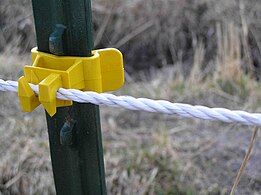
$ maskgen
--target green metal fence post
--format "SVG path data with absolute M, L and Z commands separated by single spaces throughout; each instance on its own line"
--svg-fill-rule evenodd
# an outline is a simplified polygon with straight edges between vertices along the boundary
M 58 108 L 57 112 L 52 118 L 47 114 L 47 119 L 51 156 L 55 185 L 57 194 L 68 194 L 72 195 L 91 194 L 106 194 L 103 154 L 99 113 L 99 107 L 91 104 L 85 104 L 75 103 L 70 107 Z M 32 0 L 37 40 L 38 50 L 43 52 L 52 53 L 56 55 L 77 56 L 90 56 L 93 46 L 92 33 L 91 0 Z

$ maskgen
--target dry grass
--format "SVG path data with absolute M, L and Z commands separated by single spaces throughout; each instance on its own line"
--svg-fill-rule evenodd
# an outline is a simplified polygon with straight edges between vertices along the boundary
M 261 5 L 258 0 L 250 0 L 246 1 L 240 0 L 200 0 L 196 1 L 186 0 L 134 0 L 130 1 L 122 0 L 115 0 L 111 1 L 101 0 L 93 0 L 93 13 L 95 43 L 95 47 L 100 48 L 114 46 L 121 49 L 125 55 L 127 73 L 132 74 L 141 71 L 147 71 L 153 67 L 162 67 L 175 64 L 179 62 L 183 64 L 182 68 L 186 75 L 188 75 L 194 63 L 193 55 L 200 44 L 202 44 L 206 54 L 201 63 L 203 68 L 211 69 L 215 68 L 216 55 L 220 56 L 221 48 L 219 43 L 225 43 L 225 40 L 219 39 L 230 30 L 234 30 L 236 34 L 235 38 L 239 42 L 234 42 L 238 45 L 240 62 L 244 72 L 249 72 L 256 77 L 260 76 L 260 67 L 261 59 L 260 50 L 261 46 L 260 25 L 261 17 L 259 12 Z M 35 45 L 34 38 L 35 40 L 30 0 L 22 0 L 18 2 L 14 0 L 2 0 L 0 6 L 0 50 L 4 48 L 7 43 L 13 46 L 21 47 L 20 52 L 27 52 Z M 228 41 L 236 41 L 236 40 L 230 40 L 231 36 Z
M 248 148 L 245 156 L 243 160 L 239 170 L 237 174 L 237 176 L 234 182 L 233 186 L 231 190 L 230 195 L 234 195 L 237 189 L 237 187 L 239 183 L 243 173 L 244 173 L 246 167 L 251 156 L 253 147 L 254 146 L 254 142 L 258 133 L 258 127 L 255 127 L 253 131 L 253 132 Z
M 128 72 L 133 74 L 133 70 L 147 69 L 138 74 L 139 81 L 135 80 L 136 75 L 130 74 L 126 85 L 116 93 L 149 98 L 204 105 L 212 107 L 226 107 L 232 109 L 239 109 L 255 112 L 261 112 L 261 85 L 256 78 L 260 54 L 256 50 L 260 51 L 258 27 L 259 15 L 255 14 L 261 5 L 256 1 L 224 1 L 206 1 L 156 0 L 114 1 L 114 7 L 103 0 L 94 0 L 94 16 L 97 47 L 117 45 L 125 52 Z M 170 116 L 102 107 L 101 114 L 105 156 L 107 188 L 109 194 L 228 194 L 230 191 L 246 150 L 253 130 L 245 126 L 179 118 L 175 116 Z M 46 126 L 44 122 L 44 113 L 41 108 L 29 114 L 20 112 L 16 95 L 9 93 L 0 93 L 0 194 L 54 194 L 52 175 Z M 14 46 L 21 44 L 18 33 L 11 35 L 9 48 L 0 54 L 0 78 L 17 79 L 23 64 L 31 63 L 27 52 L 21 54 Z M 261 149 L 260 134 L 256 139 L 251 158 L 237 190 L 237 194 L 259 194 L 261 190 L 260 147 Z M 12 22 L 28 13 L 28 0 L 24 0 L 18 9 L 24 10 L 10 16 Z M 0 6 L 0 27 L 3 22 L 2 15 L 10 12 L 11 7 L 6 0 Z M 161 70 L 148 69 L 148 65 L 164 66 Z M 32 44 L 30 35 L 22 42 Z
M 184 119 L 162 115 L 128 111 L 127 110 L 102 107 L 101 111 L 105 156 L 107 186 L 109 194 L 227 194 L 230 190 L 244 155 L 252 129 L 244 126 L 223 124 L 224 123 Z M 0 149 L 0 173 L 1 193 L 6 194 L 53 194 L 54 190 L 49 154 L 47 132 L 42 109 L 38 110 L 31 114 L 24 114 L 20 112 L 15 94 L 4 93 L 0 94 L 1 103 Z M 260 112 L 261 102 L 261 86 L 255 80 L 247 78 L 243 84 L 230 77 L 230 81 L 235 87 L 234 93 L 229 93 L 217 82 L 226 76 L 219 73 L 220 78 L 213 79 L 213 75 L 207 76 L 202 80 L 189 78 L 194 84 L 187 84 L 182 77 L 176 76 L 181 74 L 178 68 L 166 68 L 159 72 L 152 72 L 153 80 L 127 83 L 124 88 L 116 93 L 121 94 L 127 94 L 139 97 L 145 97 L 212 106 L 216 106 Z M 252 157 L 239 185 L 238 194 L 254 194 L 260 191 L 260 150 L 261 143 L 258 136 Z M 13 74 L 12 63 L 16 61 L 25 64 L 28 59 L 18 56 L 9 66 L 4 75 Z M 8 55 L 0 57 L 4 61 L 8 61 Z M 242 91 L 247 91 L 248 96 L 242 96 Z

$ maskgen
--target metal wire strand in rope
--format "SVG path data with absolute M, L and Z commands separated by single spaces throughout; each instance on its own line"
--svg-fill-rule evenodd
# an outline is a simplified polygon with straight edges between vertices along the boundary
M 98 105 L 104 105 L 116 107 L 120 107 L 132 110 L 140 110 L 150 112 L 159 113 L 163 113 L 171 115 L 178 115 L 182 117 L 189 118 L 197 118 L 207 120 L 212 120 L 221 121 L 229 123 L 237 123 L 256 126 L 261 126 L 261 113 L 249 113 L 244 111 L 236 110 L 231 110 L 223 108 L 211 108 L 203 106 L 193 106 L 188 104 L 176 103 L 172 103 L 168 101 L 162 100 L 153 100 L 145 98 L 136 98 L 129 96 L 116 96 L 112 94 L 101 93 L 101 94 L 94 92 L 85 92 L 73 89 L 66 89 L 60 88 L 57 93 L 57 98 L 64 100 L 71 100 L 82 103 L 90 103 Z M 0 91 L 10 91 L 17 92 L 18 85 L 16 81 L 5 81 L 0 78 Z M 30 84 L 33 91 L 37 94 L 39 93 L 38 86 L 36 85 Z

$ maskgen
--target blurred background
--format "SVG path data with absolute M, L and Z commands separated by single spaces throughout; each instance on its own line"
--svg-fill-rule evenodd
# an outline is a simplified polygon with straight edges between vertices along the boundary
M 124 53 L 126 76 L 126 85 L 114 94 L 167 100 L 186 103 L 245 110 L 251 112 L 261 112 L 261 2 L 257 0 L 139 0 L 93 0 L 93 21 L 95 48 L 116 47 Z M 101 107 L 101 118 L 105 155 L 107 188 L 109 194 L 229 194 L 250 140 L 253 128 L 245 126 L 179 118 L 175 116 L 144 113 L 106 107 Z M 0 194 L 55 194 L 52 175 L 47 132 L 44 113 L 42 107 L 29 114 L 20 112 L 16 93 L 0 93 Z M 36 46 L 34 24 L 30 0 L 0 0 L 0 78 L 17 80 L 24 65 L 30 64 L 30 49 Z M 240 182 L 236 194 L 261 194 L 261 142 L 259 134 L 256 140 L 252 155 Z

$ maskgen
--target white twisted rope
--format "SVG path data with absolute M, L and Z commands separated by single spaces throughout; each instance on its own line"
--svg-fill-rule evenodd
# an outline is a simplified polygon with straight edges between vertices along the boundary
M 153 100 L 145 98 L 136 98 L 129 96 L 116 96 L 112 94 L 101 93 L 101 94 L 94 92 L 83 92 L 78 90 L 72 89 L 66 89 L 60 88 L 57 93 L 57 98 L 64 100 L 71 100 L 82 103 L 90 103 L 98 105 L 104 105 L 116 107 L 120 107 L 132 110 L 141 110 L 149 112 L 154 112 L 163 113 L 171 115 L 175 114 L 186 118 L 197 118 L 207 120 L 214 120 L 221 121 L 229 123 L 239 123 L 247 125 L 261 126 L 261 113 L 249 113 L 244 111 L 236 110 L 232 111 L 224 108 L 210 108 L 203 106 L 194 106 L 187 104 L 176 103 L 172 103 L 168 101 L 162 100 Z M 15 81 L 5 81 L 0 78 L 0 91 L 10 91 L 17 92 L 18 83 Z M 30 84 L 33 91 L 37 94 L 39 93 L 38 86 L 36 85 Z

